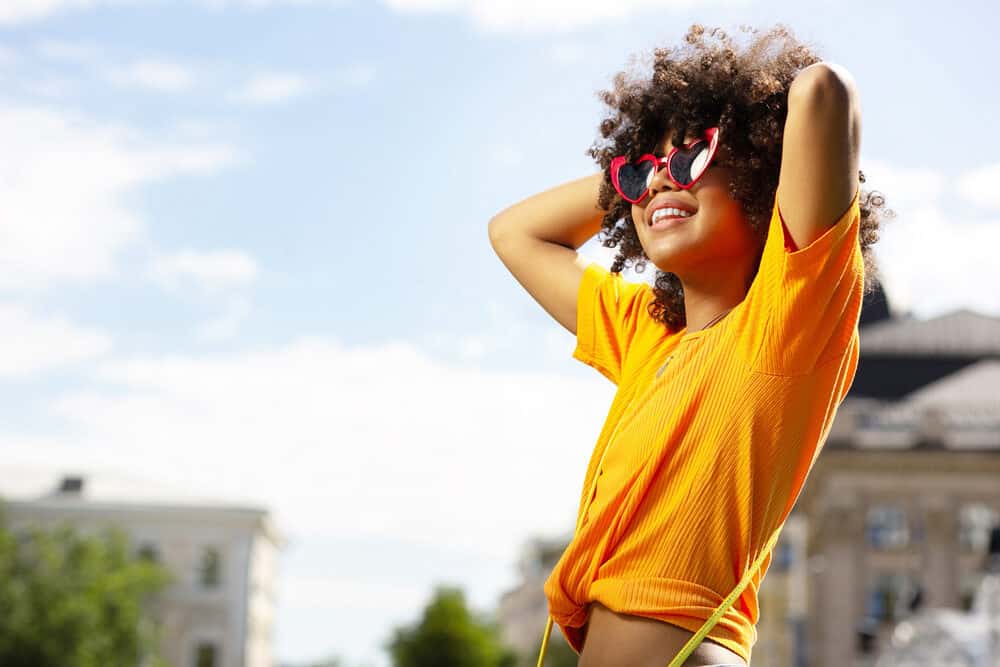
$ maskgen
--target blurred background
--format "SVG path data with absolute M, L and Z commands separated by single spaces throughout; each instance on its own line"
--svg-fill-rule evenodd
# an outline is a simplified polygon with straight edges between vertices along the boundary
M 784 534 L 763 587 L 754 665 L 1000 665 L 1000 601 L 989 555 L 1000 511 L 1000 143 L 991 123 L 1000 116 L 993 38 L 999 14 L 993 2 L 921 3 L 616 0 L 612 2 L 432 0 L 1 0 L 0 11 L 0 491 L 3 507 L 0 655 L 11 665 L 66 664 L 71 651 L 105 657 L 92 664 L 166 664 L 178 667 L 512 665 L 537 651 L 547 613 L 541 585 L 571 534 L 585 466 L 613 395 L 613 385 L 570 357 L 576 341 L 538 306 L 499 262 L 486 237 L 489 218 L 527 196 L 597 170 L 586 154 L 605 111 L 596 96 L 635 55 L 678 42 L 693 21 L 726 29 L 782 23 L 856 78 L 863 104 L 862 170 L 895 211 L 875 249 L 884 279 L 865 306 L 858 378 Z M 131 654 L 78 646 L 105 631 Z M 555 630 L 550 665 L 575 664 Z M 592 241 L 579 251 L 608 266 L 613 252 Z M 420 662 L 426 644 L 450 653 Z M 125 595 L 109 607 L 98 594 Z

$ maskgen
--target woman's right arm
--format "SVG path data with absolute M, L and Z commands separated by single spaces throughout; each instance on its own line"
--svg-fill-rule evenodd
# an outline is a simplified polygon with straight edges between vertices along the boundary
M 585 268 L 592 262 L 577 254 L 576 250 L 599 231 L 605 212 L 596 205 L 604 172 L 600 172 L 556 186 L 532 196 L 505 209 L 492 218 L 489 224 L 489 240 L 499 258 L 518 281 L 545 310 L 571 333 L 576 334 L 578 292 Z

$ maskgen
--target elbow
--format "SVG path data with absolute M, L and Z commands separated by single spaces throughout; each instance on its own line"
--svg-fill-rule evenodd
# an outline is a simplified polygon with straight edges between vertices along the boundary
M 789 89 L 789 106 L 796 104 L 815 104 L 825 108 L 837 107 L 848 109 L 858 106 L 858 92 L 853 76 L 845 67 L 825 61 L 816 63 L 805 68 L 797 74 Z
M 846 69 L 838 65 L 825 62 L 820 62 L 803 69 L 793 81 L 788 94 L 788 112 L 803 115 L 819 127 L 845 128 L 853 145 L 860 146 L 861 122 L 861 107 L 856 85 L 852 76 Z
M 495 216 L 488 222 L 488 236 L 491 245 L 495 250 L 500 242 L 503 232 L 504 224 L 502 220 L 499 216 Z

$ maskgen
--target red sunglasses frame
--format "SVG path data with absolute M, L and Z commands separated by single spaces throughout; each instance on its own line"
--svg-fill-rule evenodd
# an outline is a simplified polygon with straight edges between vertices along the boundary
M 637 165 L 644 161 L 652 161 L 654 165 L 654 175 L 664 166 L 668 169 L 666 174 L 670 181 L 680 189 L 684 190 L 689 189 L 701 178 L 711 164 L 717 150 L 720 132 L 718 127 L 707 128 L 702 138 L 695 139 L 681 147 L 673 146 L 665 157 L 661 158 L 651 153 L 644 154 L 631 164 Z M 709 142 L 709 150 L 708 161 L 704 170 L 688 184 L 681 184 L 672 175 L 670 169 L 670 163 L 673 157 L 680 151 L 686 151 L 705 141 Z M 620 196 L 631 203 L 641 203 L 649 194 L 648 186 L 638 199 L 632 199 L 625 195 L 621 188 L 619 180 L 619 173 L 621 168 L 629 163 L 626 156 L 618 156 L 612 159 L 610 167 L 610 174 L 613 185 Z

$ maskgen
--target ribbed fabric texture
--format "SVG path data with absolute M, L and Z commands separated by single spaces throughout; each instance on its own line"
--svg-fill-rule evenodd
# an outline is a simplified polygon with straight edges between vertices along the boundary
M 587 604 L 595 599 L 614 611 L 658 619 L 696 633 L 738 582 L 788 516 L 827 435 L 837 409 L 853 381 L 858 361 L 858 328 L 865 272 L 858 238 L 860 215 L 858 191 L 845 215 L 808 247 L 795 249 L 775 203 L 760 267 L 744 300 L 715 325 L 699 332 L 671 331 L 647 314 L 654 295 L 649 284 L 627 282 L 594 262 L 585 270 L 578 296 L 577 345 L 572 356 L 598 370 L 619 387 L 587 467 L 579 508 L 580 527 L 544 585 L 551 615 L 578 653 L 582 648 L 580 630 L 587 620 Z M 758 619 L 757 593 L 772 559 L 769 553 L 745 590 L 707 636 L 749 661 Z M 596 474 L 598 478 L 593 497 L 587 497 Z M 660 377 L 656 371 L 669 359 Z

